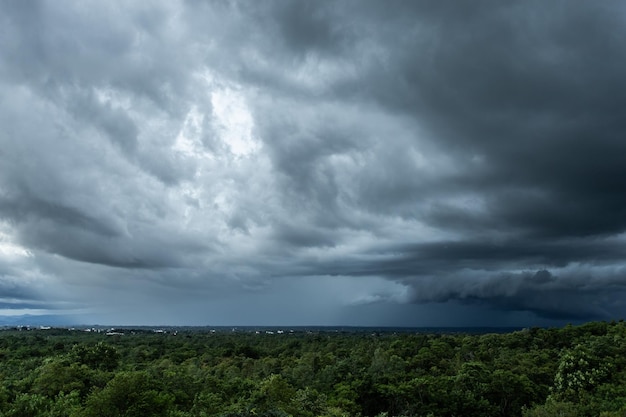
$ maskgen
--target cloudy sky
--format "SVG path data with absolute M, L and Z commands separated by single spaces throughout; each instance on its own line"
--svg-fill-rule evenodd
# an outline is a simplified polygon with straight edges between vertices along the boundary
M 626 316 L 626 6 L 621 1 L 450 1 L 173 1 L 4 1 L 0 2 L 0 315 L 55 314 L 83 323 L 225 325 L 390 325 L 394 326 L 547 325 Z

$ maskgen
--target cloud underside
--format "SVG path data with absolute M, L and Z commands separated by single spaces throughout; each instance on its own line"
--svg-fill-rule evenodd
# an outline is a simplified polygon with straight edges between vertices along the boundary
M 338 291 L 336 305 L 455 303 L 506 312 L 529 312 L 546 319 L 573 320 L 622 317 L 626 309 L 621 300 L 625 290 L 626 156 L 623 73 L 626 68 L 624 6 L 618 2 L 526 2 L 518 4 L 484 1 L 468 3 L 384 2 L 166 2 L 148 7 L 111 2 L 70 2 L 66 4 L 8 1 L 0 4 L 0 261 L 0 298 L 17 307 L 94 300 L 105 306 L 100 294 L 149 288 L 153 297 L 213 299 L 238 293 L 279 292 L 289 298 L 285 280 L 318 281 Z

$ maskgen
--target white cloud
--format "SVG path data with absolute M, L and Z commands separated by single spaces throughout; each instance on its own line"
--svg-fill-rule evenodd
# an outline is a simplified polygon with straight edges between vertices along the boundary
M 227 88 L 214 90 L 211 94 L 211 101 L 213 109 L 213 113 L 215 129 L 220 138 L 229 148 L 232 153 L 238 157 L 244 157 L 258 152 L 261 145 L 259 141 L 253 136 L 254 128 L 254 123 L 252 115 L 245 101 L 245 97 L 235 90 Z

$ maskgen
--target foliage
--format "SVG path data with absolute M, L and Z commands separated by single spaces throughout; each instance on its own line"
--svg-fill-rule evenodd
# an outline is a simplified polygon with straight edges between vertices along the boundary
M 573 348 L 564 352 L 559 361 L 558 369 L 555 378 L 553 389 L 556 398 L 567 400 L 575 400 L 585 393 L 594 390 L 598 385 L 606 380 L 609 374 L 610 364 L 606 363 L 589 349 L 579 344 Z
M 189 330 L 165 333 L 126 329 L 123 336 L 107 336 L 103 333 L 57 329 L 24 331 L 0 330 L 0 416 L 95 417 L 134 416 L 185 417 L 234 416 L 301 417 L 483 416 L 487 417 L 598 416 L 609 417 L 626 416 L 626 324 L 612 322 L 552 329 L 533 328 L 506 334 L 388 334 L 313 332 L 300 331 L 275 334 Z

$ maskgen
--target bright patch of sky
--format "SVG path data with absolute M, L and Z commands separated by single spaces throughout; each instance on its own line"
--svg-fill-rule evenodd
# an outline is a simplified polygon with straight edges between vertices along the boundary
M 238 157 L 244 157 L 252 155 L 260 149 L 260 142 L 253 135 L 254 127 L 254 123 L 252 115 L 246 103 L 244 96 L 236 90 L 228 88 L 224 88 L 211 92 L 211 101 L 213 108 L 214 125 L 217 133 L 233 154 Z
M 12 237 L 7 233 L 0 230 L 0 256 L 1 256 L 7 259 L 11 259 L 23 257 L 31 257 L 32 253 L 26 248 L 16 243 Z

